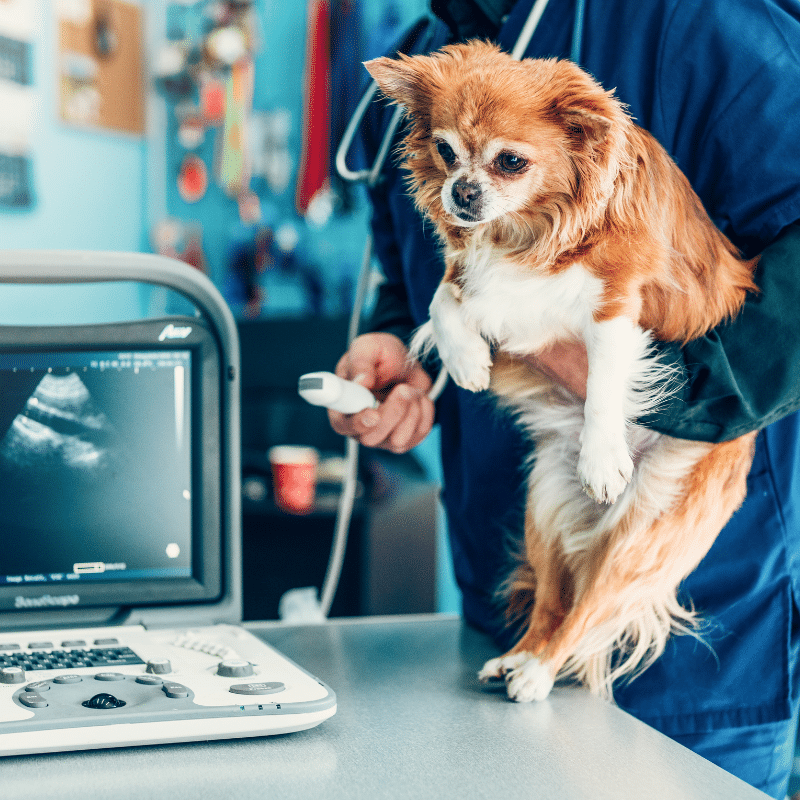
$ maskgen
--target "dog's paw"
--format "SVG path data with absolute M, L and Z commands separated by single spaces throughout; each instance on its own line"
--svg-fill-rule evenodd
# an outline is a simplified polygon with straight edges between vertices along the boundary
M 610 504 L 615 502 L 632 478 L 634 466 L 625 441 L 606 438 L 599 441 L 593 438 L 586 437 L 582 444 L 578 464 L 578 472 L 581 483 L 588 496 L 599 503 Z
M 478 673 L 479 680 L 483 683 L 487 683 L 505 680 L 507 674 L 532 656 L 528 653 L 523 652 L 515 654 L 506 655 L 492 659 L 486 662 L 483 667 Z
M 528 652 L 523 652 L 496 658 L 487 662 L 477 676 L 484 684 L 504 679 L 508 697 L 517 702 L 543 701 L 550 693 L 554 684 L 554 679 L 549 669 L 540 659 Z
M 465 329 L 457 341 L 443 341 L 437 336 L 439 354 L 442 361 L 449 374 L 457 385 L 470 391 L 477 392 L 488 389 L 490 381 L 490 371 L 492 363 L 490 346 L 479 334 Z

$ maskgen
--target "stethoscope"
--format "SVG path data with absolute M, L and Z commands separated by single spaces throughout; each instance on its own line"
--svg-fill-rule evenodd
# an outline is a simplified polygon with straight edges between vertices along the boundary
M 334 530 L 334 537 L 329 562 L 320 594 L 318 611 L 322 619 L 327 617 L 337 588 L 342 566 L 357 483 L 358 445 L 357 440 L 347 437 L 346 442 L 345 459 L 346 467 Z M 373 81 L 362 97 L 344 133 L 336 154 L 335 168 L 342 179 L 351 182 L 362 182 L 369 188 L 375 187 L 381 178 L 381 173 L 395 136 L 406 111 L 401 105 L 396 108 L 387 127 L 372 165 L 368 169 L 353 171 L 347 167 L 346 160 L 357 132 L 378 89 L 377 83 Z M 357 335 L 363 308 L 371 281 L 373 248 L 372 234 L 367 233 L 347 336 L 347 348 Z M 517 60 L 522 58 L 550 0 L 535 0 L 510 54 Z M 585 0 L 576 0 L 576 10 L 573 28 L 570 58 L 579 64 L 585 13 Z M 431 401 L 438 398 L 447 382 L 447 372 L 442 368 L 428 394 Z M 426 27 L 426 37 L 422 42 L 421 51 L 426 52 L 434 31 L 433 19 L 428 19 Z

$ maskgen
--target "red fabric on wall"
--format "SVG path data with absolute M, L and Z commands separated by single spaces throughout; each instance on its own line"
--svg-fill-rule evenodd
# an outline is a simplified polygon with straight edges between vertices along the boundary
M 330 0 L 309 0 L 306 55 L 304 75 L 304 111 L 303 140 L 296 192 L 296 208 L 304 215 L 314 194 L 326 185 L 329 177 L 330 143 Z

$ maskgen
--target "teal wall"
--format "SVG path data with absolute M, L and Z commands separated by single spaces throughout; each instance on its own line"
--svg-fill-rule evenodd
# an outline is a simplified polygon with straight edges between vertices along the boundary
M 66 126 L 57 117 L 57 90 L 56 23 L 50 0 L 39 0 L 37 34 L 32 44 L 32 84 L 37 96 L 36 123 L 31 143 L 32 177 L 34 203 L 31 209 L 0 212 L 0 247 L 7 249 L 61 249 L 139 251 L 146 248 L 146 173 L 147 143 L 145 138 Z M 38 290 L 34 298 L 31 289 L 5 287 L 0 293 L 0 323 L 61 323 L 73 321 L 96 322 L 128 318 L 139 311 L 141 294 L 135 287 L 123 286 L 110 290 L 104 287 L 57 288 Z
M 302 142 L 303 116 L 303 91 L 306 27 L 306 2 L 287 3 L 282 0 L 256 0 L 262 46 L 255 59 L 254 111 L 268 113 L 280 109 L 288 111 L 290 121 L 289 148 L 292 155 L 292 178 L 286 191 L 275 194 L 261 184 L 254 186 L 261 199 L 265 223 L 274 228 L 284 225 L 294 226 L 299 238 L 297 256 L 304 266 L 320 274 L 326 290 L 325 313 L 340 313 L 349 309 L 352 291 L 347 288 L 358 271 L 369 212 L 363 197 L 357 209 L 348 215 L 335 215 L 322 228 L 310 225 L 296 213 L 294 201 L 295 186 Z M 173 177 L 184 154 L 176 141 L 174 123 L 169 112 L 165 159 L 169 176 L 165 187 L 167 214 L 178 219 L 198 221 L 202 224 L 205 250 L 213 277 L 237 313 L 236 299 L 228 289 L 228 267 L 231 245 L 253 234 L 239 222 L 236 203 L 216 185 L 211 185 L 203 198 L 194 203 L 186 203 L 179 195 Z M 364 0 L 361 4 L 363 20 L 363 59 L 377 55 L 390 46 L 413 21 L 427 12 L 427 0 L 405 0 L 398 2 Z M 264 314 L 308 313 L 307 301 L 296 278 L 272 270 L 260 278 L 266 296 Z M 208 166 L 213 165 L 219 131 L 211 130 L 197 152 Z M 350 99 L 359 97 L 368 77 L 364 70 L 362 84 L 352 87 Z
M 41 14 L 37 37 L 33 43 L 33 86 L 38 96 L 37 123 L 32 141 L 33 183 L 35 202 L 33 209 L 0 213 L 0 246 L 5 248 L 90 249 L 130 251 L 142 249 L 147 241 L 144 228 L 146 196 L 146 142 L 144 138 L 70 127 L 58 121 L 56 103 L 57 77 L 55 20 L 50 0 L 39 0 Z

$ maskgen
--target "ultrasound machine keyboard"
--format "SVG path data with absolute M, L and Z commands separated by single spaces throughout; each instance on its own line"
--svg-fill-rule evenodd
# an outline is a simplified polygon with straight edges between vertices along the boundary
M 326 685 L 238 625 L 216 625 L 187 630 L 160 630 L 133 625 L 102 629 L 76 629 L 0 636 L 0 756 L 106 747 L 266 735 L 308 729 L 336 712 L 336 696 Z

